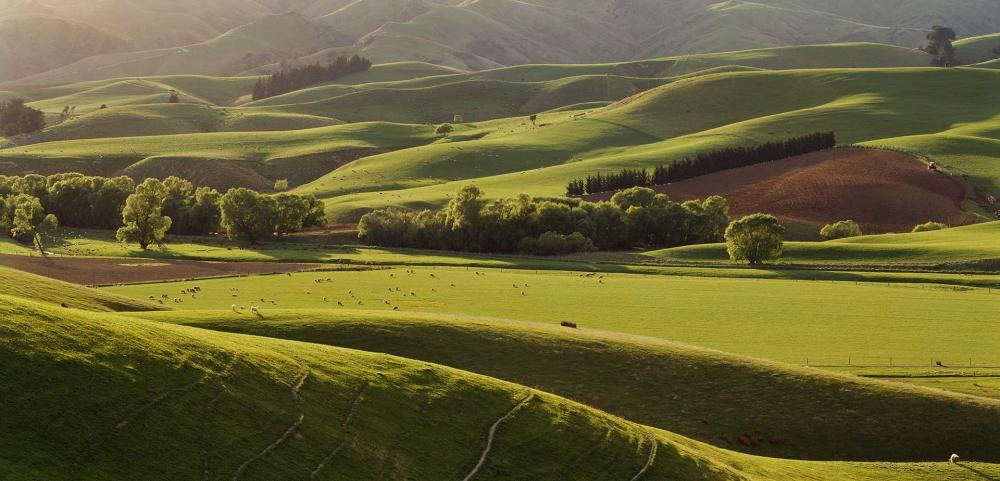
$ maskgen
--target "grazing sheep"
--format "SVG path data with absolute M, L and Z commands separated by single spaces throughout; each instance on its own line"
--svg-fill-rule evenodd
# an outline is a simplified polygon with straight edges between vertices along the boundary
M 251 312 L 260 317 L 263 317 L 260 310 L 257 306 L 251 306 Z
M 329 302 L 329 301 L 328 297 L 324 297 L 323 300 L 325 302 Z
M 559 324 L 563 327 L 572 328 L 572 329 L 576 329 L 579 327 L 578 326 L 575 322 L 564 321 Z
M 149 298 L 147 299 L 151 300 L 155 300 L 155 296 L 151 295 L 147 297 Z
M 527 295 L 523 290 L 521 293 L 522 296 L 526 296 Z
M 400 310 L 398 306 L 397 306 L 393 308 L 394 311 L 398 311 Z
M 363 305 L 363 301 L 359 300 L 357 302 L 358 305 Z
M 960 462 L 960 458 L 959 455 L 955 454 L 952 454 L 949 459 L 949 462 L 953 464 L 957 464 Z
M 338 306 L 342 307 L 345 305 L 341 302 L 339 301 L 337 302 Z

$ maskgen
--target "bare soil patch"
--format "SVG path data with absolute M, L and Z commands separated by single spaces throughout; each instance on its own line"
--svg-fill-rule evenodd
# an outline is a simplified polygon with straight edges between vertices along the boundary
M 68 282 L 85 285 L 101 285 L 137 283 L 259 274 L 296 272 L 312 269 L 312 265 L 304 264 L 259 262 L 218 262 L 175 260 L 79 258 L 55 256 L 51 257 L 8 255 L 0 255 L 0 265 Z
M 733 217 L 760 212 L 773 214 L 785 222 L 803 224 L 818 228 L 828 223 L 848 219 L 857 221 L 866 233 L 909 232 L 915 225 L 930 221 L 941 222 L 953 226 L 975 223 L 978 217 L 961 209 L 966 196 L 965 188 L 945 173 L 929 170 L 922 162 L 902 153 L 866 149 L 840 148 L 742 168 L 724 171 L 656 188 L 658 192 L 667 193 L 675 202 L 721 195 L 729 199 Z M 609 199 L 612 194 L 592 196 L 597 199 Z

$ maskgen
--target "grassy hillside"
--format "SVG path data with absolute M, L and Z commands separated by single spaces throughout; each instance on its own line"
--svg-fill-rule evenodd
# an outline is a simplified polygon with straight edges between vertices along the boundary
M 159 310 L 164 308 L 148 302 L 111 294 L 105 291 L 99 290 L 62 282 L 4 267 L 0 267 L 0 291 L 9 296 L 16 296 L 31 299 L 37 299 L 54 305 L 91 311 L 136 311 Z
M 19 84 L 49 84 L 122 77 L 179 74 L 224 75 L 237 73 L 245 70 L 241 61 L 247 53 L 266 54 L 279 57 L 292 54 L 307 53 L 333 46 L 350 44 L 350 40 L 332 29 L 295 13 L 264 16 L 253 22 L 243 25 L 203 42 L 181 46 L 96 55 L 52 70 L 18 79 Z
M 1000 172 L 989 148 L 997 141 L 993 94 L 985 86 L 1000 80 L 995 71 L 980 69 L 877 69 L 869 70 L 808 70 L 722 73 L 682 80 L 632 97 L 575 121 L 569 115 L 560 122 L 546 120 L 547 127 L 519 131 L 511 135 L 494 135 L 467 142 L 398 153 L 410 167 L 400 178 L 372 178 L 349 187 L 361 193 L 329 199 L 329 212 L 335 218 L 352 219 L 374 206 L 393 205 L 406 207 L 441 206 L 454 191 L 472 179 L 490 196 L 516 195 L 521 192 L 543 195 L 561 195 L 568 179 L 623 167 L 649 167 L 711 149 L 782 139 L 815 131 L 835 130 L 841 143 L 863 142 L 867 145 L 900 148 L 927 155 L 948 169 L 969 175 L 966 179 L 989 192 L 1000 192 Z M 537 145 L 562 145 L 556 139 L 591 126 L 587 146 L 605 144 L 606 150 L 567 151 L 559 156 L 537 150 Z M 350 167 L 301 188 L 307 192 L 345 192 L 335 180 L 351 172 Z M 366 170 L 404 162 L 393 154 L 367 159 Z M 926 91 L 944 83 L 952 87 L 954 94 L 947 97 L 928 97 Z M 641 140 L 629 146 L 612 141 L 626 131 Z M 963 140 L 976 136 L 976 142 L 949 141 L 948 129 L 957 129 Z M 376 193 L 394 185 L 410 187 L 388 195 Z M 480 169 L 478 160 L 490 159 L 489 170 Z M 926 141 L 911 147 L 908 141 Z M 410 179 L 422 179 L 416 188 Z M 928 134 L 932 137 L 897 137 Z
M 111 107 L 95 111 L 49 127 L 36 136 L 34 140 L 38 142 L 115 137 L 132 137 L 215 132 L 225 131 L 230 132 L 279 131 L 301 130 L 338 125 L 344 122 L 327 117 L 275 112 L 248 112 L 215 107 L 202 104 L 186 103 L 176 104 L 160 103 L 133 106 Z
M 974 64 L 993 60 L 998 58 L 1000 55 L 994 53 L 994 49 L 1000 47 L 1000 33 L 992 34 L 960 39 L 955 43 L 956 49 L 956 55 L 959 61 L 963 64 Z
M 427 143 L 437 138 L 431 126 L 377 123 L 354 124 L 289 132 L 225 133 L 155 136 L 82 140 L 39 144 L 5 150 L 0 154 L 8 172 L 43 172 L 47 173 L 71 171 L 104 175 L 129 174 L 137 177 L 181 175 L 203 185 L 227 186 L 242 185 L 264 188 L 273 185 L 273 179 L 286 178 L 294 184 L 312 180 L 345 163 L 365 155 Z
M 591 405 L 625 418 L 738 451 L 788 458 L 876 460 L 937 459 L 938 446 L 945 445 L 973 454 L 1000 424 L 1000 404 L 902 387 L 763 362 L 672 343 L 587 330 L 576 331 L 521 322 L 442 315 L 348 310 L 269 310 L 261 320 L 219 311 L 190 311 L 143 315 L 148 319 L 222 331 L 302 341 L 390 354 L 441 364 L 537 388 Z M 752 434 L 766 441 L 744 445 L 737 437 Z M 865 435 L 849 419 L 866 418 Z M 821 438 L 808 435 L 817 431 L 825 432 Z M 707 392 L 720 394 L 706 399 Z
M 443 312 L 514 319 L 554 324 L 570 320 L 582 327 L 655 337 L 783 362 L 844 365 L 857 364 L 932 366 L 937 360 L 952 366 L 998 364 L 998 339 L 982 334 L 1000 322 L 1000 295 L 994 290 L 927 284 L 881 284 L 857 278 L 844 282 L 814 281 L 809 277 L 792 280 L 705 278 L 611 274 L 584 276 L 579 272 L 471 269 L 455 268 L 414 268 L 411 275 L 400 269 L 353 272 L 321 272 L 272 277 L 208 280 L 198 283 L 205 293 L 176 307 L 184 310 L 230 309 L 233 303 L 279 309 L 360 308 L 387 311 Z M 190 282 L 110 287 L 109 292 L 143 299 L 191 287 Z M 906 321 L 906 331 L 898 329 L 900 318 Z M 230 288 L 240 289 L 237 298 L 229 294 Z
M 819 243 L 805 243 L 795 242 L 787 243 L 779 262 L 798 264 L 828 264 L 851 265 L 873 264 L 890 265 L 932 265 L 953 263 L 958 264 L 1000 259 L 1000 243 L 995 241 L 1000 233 L 1000 222 L 986 223 L 937 231 L 909 234 L 892 234 L 851 238 Z M 646 254 L 661 259 L 682 262 L 729 262 L 724 245 L 704 245 L 677 248 L 653 252 Z
M 853 479 L 914 480 L 945 476 L 956 480 L 997 473 L 997 465 L 969 464 L 967 470 L 942 463 L 909 465 L 793 462 L 743 456 L 624 421 L 548 394 L 462 372 L 385 355 L 220 333 L 76 311 L 62 311 L 7 297 L 0 299 L 0 355 L 9 416 L 2 417 L 3 451 L 20 453 L 0 463 L 0 473 L 13 480 L 61 477 L 81 479 L 270 479 L 309 475 L 314 479 L 334 478 L 367 479 L 383 476 L 420 480 L 458 479 L 471 474 L 479 478 L 597 480 L 627 478 L 640 473 L 653 479 Z M 488 430 L 496 432 L 491 444 L 486 442 Z

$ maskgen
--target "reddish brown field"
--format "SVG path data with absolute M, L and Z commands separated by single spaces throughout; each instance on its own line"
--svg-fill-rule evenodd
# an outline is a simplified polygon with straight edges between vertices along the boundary
M 977 216 L 962 210 L 961 205 L 966 196 L 964 187 L 945 174 L 928 170 L 924 164 L 905 154 L 876 150 L 843 148 L 814 153 L 773 162 L 720 172 L 656 188 L 676 201 L 704 198 L 711 195 L 721 195 L 729 199 L 733 217 L 760 212 L 772 214 L 787 222 L 819 227 L 839 220 L 852 219 L 860 224 L 865 233 L 909 232 L 915 225 L 930 221 L 942 222 L 952 226 L 974 223 Z M 595 197 L 610 198 L 610 193 Z
M 177 260 L 131 259 L 111 259 L 89 258 L 0 255 L 0 265 L 64 281 L 85 285 L 97 285 L 122 284 L 257 274 L 296 272 L 311 269 L 310 265 L 302 264 L 255 262 L 212 262 Z

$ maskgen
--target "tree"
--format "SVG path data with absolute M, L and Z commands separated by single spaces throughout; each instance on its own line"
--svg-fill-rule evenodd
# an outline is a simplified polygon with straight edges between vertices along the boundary
M 955 53 L 956 49 L 952 43 L 957 39 L 957 34 L 952 28 L 935 25 L 930 32 L 926 35 L 927 43 L 922 49 L 933 56 L 932 65 L 937 66 L 950 66 L 955 64 Z
M 945 224 L 936 222 L 929 222 L 915 226 L 912 232 L 914 233 L 934 231 L 941 230 L 949 228 L 949 226 Z
M 25 103 L 25 99 L 15 98 L 4 102 L 0 102 L 0 135 L 10 137 L 22 134 L 37 132 L 45 127 L 45 118 L 44 113 L 39 110 L 28 107 Z
M 180 103 L 180 100 L 179 93 L 175 90 L 172 89 L 168 91 L 169 94 L 168 99 L 168 103 L 175 104 Z
M 25 234 L 33 234 L 36 225 L 40 224 L 43 220 L 45 216 L 45 212 L 40 200 L 36 197 L 25 194 L 19 194 L 8 199 L 7 204 L 10 214 L 10 235 L 14 237 L 18 237 Z
M 447 137 L 450 133 L 454 131 L 454 127 L 450 124 L 445 123 L 440 125 L 436 130 L 436 134 L 443 137 Z
M 820 234 L 825 240 L 831 240 L 854 237 L 858 237 L 863 235 L 862 231 L 859 225 L 852 220 L 846 220 L 826 225 L 821 229 Z
M 235 188 L 228 191 L 220 200 L 221 220 L 222 227 L 226 229 L 227 235 L 230 239 L 243 239 L 251 244 L 255 244 L 262 239 L 272 236 L 278 223 L 278 204 L 275 198 L 261 194 L 245 188 Z
M 668 202 L 669 198 L 664 194 L 657 194 L 653 189 L 642 187 L 634 187 L 617 193 L 612 197 L 611 202 L 616 205 L 624 211 L 632 207 L 644 207 L 663 206 Z
M 783 246 L 783 236 L 785 229 L 774 216 L 760 213 L 747 216 L 731 223 L 726 230 L 725 237 L 730 258 L 733 262 L 746 261 L 751 265 L 757 265 L 780 256 Z
M 217 190 L 207 187 L 200 187 L 196 190 L 194 200 L 190 207 L 188 225 L 190 233 L 204 235 L 216 232 L 220 228 L 221 218 L 220 205 L 221 195 Z
M 289 190 L 289 183 L 287 179 L 277 179 L 274 184 L 274 190 L 278 192 L 283 192 Z
M 144 251 L 153 243 L 160 244 L 171 226 L 172 218 L 162 215 L 163 202 L 167 195 L 167 187 L 159 180 L 150 178 L 146 180 L 136 188 L 134 193 L 127 198 L 122 214 L 124 226 L 118 229 L 116 236 L 120 242 L 137 242 Z
M 529 116 L 529 119 L 533 126 L 537 125 L 537 114 L 533 114 Z

